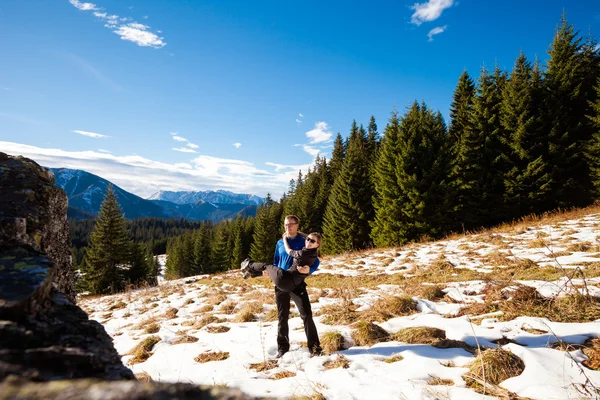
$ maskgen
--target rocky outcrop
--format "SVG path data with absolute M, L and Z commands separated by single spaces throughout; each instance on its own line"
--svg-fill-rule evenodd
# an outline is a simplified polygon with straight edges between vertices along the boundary
M 70 258 L 70 241 L 66 217 L 67 201 L 66 194 L 55 186 L 52 174 L 31 160 L 0 153 L 0 399 L 118 399 L 122 400 L 145 399 L 238 399 L 247 398 L 237 390 L 205 388 L 184 384 L 162 384 L 138 382 L 132 372 L 123 365 L 110 337 L 101 324 L 88 318 L 87 314 L 76 305 Z
M 54 175 L 48 170 L 29 159 L 21 157 L 13 157 L 0 152 L 0 246 L 4 246 L 17 243 L 29 245 L 36 251 L 46 254 L 54 263 L 51 280 L 52 284 L 71 302 L 75 304 L 75 292 L 71 275 L 71 248 L 67 218 L 67 197 L 64 191 L 55 186 Z

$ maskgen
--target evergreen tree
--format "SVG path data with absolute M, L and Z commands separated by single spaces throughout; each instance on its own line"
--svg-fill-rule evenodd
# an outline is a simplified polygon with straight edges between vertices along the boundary
M 481 133 L 473 128 L 473 111 L 475 99 L 475 86 L 470 76 L 465 70 L 461 75 L 453 96 L 450 112 L 451 122 L 449 130 L 449 136 L 452 143 L 452 151 L 454 160 L 452 168 L 452 183 L 455 196 L 453 200 L 453 212 L 455 220 L 455 229 L 461 226 L 468 228 L 475 226 L 481 221 L 476 211 L 481 197 L 481 158 L 482 142 Z
M 126 267 L 130 260 L 131 241 L 124 216 L 116 198 L 113 188 L 110 184 L 95 223 L 95 229 L 90 238 L 90 245 L 86 253 L 83 269 L 82 283 L 84 288 L 93 294 L 115 293 L 123 289 L 125 281 L 125 273 Z
M 275 210 L 275 203 L 268 193 L 265 203 L 258 208 L 254 224 L 254 230 L 253 241 L 250 252 L 250 257 L 256 261 L 263 262 L 272 262 L 276 242 L 275 237 L 277 232 L 276 228 L 279 224 L 280 219 L 273 219 L 277 217 Z
M 232 253 L 232 260 L 231 269 L 236 269 L 240 268 L 241 262 L 245 259 L 243 237 L 243 220 L 239 219 L 236 222 L 234 232 L 232 236 L 234 237 L 234 247 Z
M 323 229 L 326 240 L 323 246 L 323 250 L 330 253 L 339 253 L 350 250 L 362 249 L 371 246 L 370 231 L 369 223 L 374 215 L 372 203 L 373 190 L 371 185 L 369 163 L 366 150 L 366 138 L 364 129 L 360 130 L 353 121 L 347 150 L 339 176 L 335 179 L 325 212 Z
M 596 86 L 597 96 L 597 100 L 591 104 L 592 111 L 589 116 L 591 121 L 595 127 L 595 132 L 588 144 L 586 150 L 586 154 L 592 183 L 594 190 L 593 192 L 595 200 L 600 199 L 600 77 Z
M 182 263 L 180 261 L 182 257 L 182 248 L 181 244 L 182 242 L 181 237 L 176 237 L 169 240 L 167 246 L 167 253 L 166 251 L 167 258 L 164 277 L 168 280 L 174 279 L 178 279 L 184 276 L 181 267 Z
M 231 262 L 231 256 L 228 250 L 228 242 L 229 238 L 228 225 L 227 223 L 222 223 L 216 226 L 216 233 L 214 241 L 212 243 L 211 254 L 211 258 L 215 271 L 221 271 L 229 269 Z
M 137 286 L 145 282 L 149 283 L 152 281 L 151 277 L 153 272 L 150 268 L 151 265 L 148 260 L 146 250 L 138 243 L 131 243 L 129 268 L 126 272 L 126 276 L 130 284 Z
M 478 80 L 477 95 L 474 101 L 471 122 L 471 131 L 467 134 L 478 144 L 470 146 L 468 157 L 472 161 L 472 165 L 478 165 L 480 169 L 479 173 L 472 171 L 479 179 L 474 181 L 474 186 L 480 189 L 467 192 L 469 201 L 472 205 L 470 210 L 471 214 L 470 225 L 475 226 L 497 224 L 505 218 L 503 195 L 504 195 L 504 172 L 506 168 L 506 159 L 509 149 L 503 140 L 504 134 L 500 120 L 500 110 L 502 102 L 502 93 L 506 80 L 505 74 L 496 66 L 493 76 L 489 74 L 484 67 Z M 476 196 L 478 191 L 480 195 L 479 201 L 471 196 Z M 478 155 L 474 149 L 480 146 L 480 152 Z M 463 209 L 468 212 L 468 207 Z
M 194 250 L 194 264 L 196 265 L 199 274 L 204 274 L 213 272 L 211 269 L 212 265 L 211 258 L 211 243 L 209 223 L 205 221 L 195 233 Z
M 580 39 L 563 14 L 552 44 L 548 50 L 549 57 L 545 78 L 546 108 L 545 121 L 548 127 L 549 148 L 548 163 L 551 167 L 552 184 L 549 190 L 552 194 L 551 207 L 583 206 L 591 202 L 591 181 L 585 157 L 582 157 L 585 144 L 592 138 L 593 128 L 586 116 L 590 114 L 589 103 L 592 85 L 588 83 L 587 89 L 583 85 L 598 67 L 593 65 L 591 71 L 586 69 L 585 56 Z
M 346 152 L 346 148 L 344 142 L 339 131 L 334 142 L 334 145 L 332 153 L 332 157 L 329 163 L 330 176 L 334 179 L 340 174 L 342 166 L 345 156 Z
M 368 127 L 367 145 L 366 150 L 367 150 L 368 158 L 373 166 L 377 157 L 380 141 L 380 136 L 379 138 L 378 128 L 374 116 L 371 116 Z
M 399 139 L 400 135 L 399 128 L 400 122 L 396 111 L 393 112 L 385 129 L 385 133 L 380 146 L 379 156 L 374 168 L 374 195 L 373 200 L 375 212 L 375 217 L 371 224 L 372 228 L 371 236 L 375 245 L 379 247 L 393 246 L 403 244 L 406 239 L 400 235 L 401 221 L 400 187 L 396 178 L 399 149 Z
M 446 127 L 440 112 L 434 113 L 424 104 L 419 105 L 416 101 L 401 120 L 399 131 L 398 157 L 396 167 L 396 177 L 399 188 L 398 195 L 398 202 L 400 209 L 398 217 L 399 223 L 398 237 L 401 243 L 416 239 L 423 236 L 438 237 L 447 232 L 450 226 L 448 214 L 450 205 L 451 189 L 449 182 L 449 172 L 451 155 Z
M 504 180 L 505 190 L 505 202 L 509 217 L 514 218 L 526 214 L 542 210 L 549 194 L 551 178 L 545 156 L 547 149 L 547 141 L 543 127 L 539 110 L 541 77 L 538 66 L 534 70 L 522 52 L 517 59 L 509 80 L 505 87 L 501 109 L 501 119 L 502 127 L 506 131 L 507 147 L 511 149 L 508 158 L 509 162 Z

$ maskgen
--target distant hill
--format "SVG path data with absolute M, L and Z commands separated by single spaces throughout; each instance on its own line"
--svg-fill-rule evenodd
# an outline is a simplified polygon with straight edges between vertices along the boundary
M 201 201 L 213 204 L 236 204 L 253 205 L 257 206 L 263 203 L 265 199 L 254 195 L 246 194 L 238 194 L 224 190 L 218 190 L 216 191 L 160 191 L 148 197 L 148 200 L 157 200 L 168 201 L 177 204 L 194 204 Z
M 183 218 L 196 221 L 209 220 L 216 222 L 229 218 L 234 218 L 238 215 L 247 216 L 255 216 L 257 205 L 263 200 L 257 196 L 242 194 L 235 194 L 227 191 L 207 192 L 159 192 L 151 197 L 157 197 L 161 193 L 188 193 L 187 198 L 183 195 L 170 197 L 170 198 L 194 200 L 193 193 L 199 194 L 203 193 L 205 197 L 213 201 L 199 200 L 192 203 L 180 203 L 159 199 L 144 199 L 125 190 L 105 179 L 82 170 L 76 170 L 64 168 L 49 168 L 55 175 L 57 186 L 61 187 L 66 192 L 69 199 L 68 217 L 72 219 L 82 219 L 95 217 L 99 211 L 107 189 L 108 185 L 112 185 L 126 218 L 131 219 L 144 217 L 167 218 Z M 220 200 L 226 203 L 213 202 L 214 200 Z M 233 201 L 239 199 L 239 204 Z

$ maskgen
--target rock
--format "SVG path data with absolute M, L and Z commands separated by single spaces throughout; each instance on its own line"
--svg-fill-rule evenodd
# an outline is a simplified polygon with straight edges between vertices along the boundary
M 63 190 L 55 186 L 53 174 L 30 159 L 22 157 L 14 157 L 0 152 L 0 246 L 7 245 L 16 241 L 29 245 L 35 250 L 43 253 L 50 257 L 54 263 L 51 280 L 54 286 L 74 304 L 76 295 L 71 274 L 71 247 L 66 213 L 68 204 L 67 197 Z

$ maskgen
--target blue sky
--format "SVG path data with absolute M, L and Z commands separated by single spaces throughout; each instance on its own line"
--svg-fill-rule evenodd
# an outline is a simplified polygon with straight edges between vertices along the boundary
M 353 119 L 366 125 L 370 116 L 375 115 L 381 133 L 393 108 L 401 111 L 417 98 L 446 115 L 457 80 L 463 69 L 477 77 L 482 64 L 510 69 L 521 49 L 532 59 L 537 54 L 543 62 L 562 10 L 579 31 L 600 38 L 600 1 L 533 0 L 519 1 L 446 0 L 341 2 L 337 1 L 284 2 L 280 1 L 100 0 L 89 2 L 78 0 L 3 0 L 0 9 L 0 151 L 26 155 L 47 166 L 78 168 L 100 175 L 143 197 L 159 190 L 223 189 L 261 195 L 271 192 L 277 197 L 286 189 L 289 179 L 311 164 L 317 152 L 329 157 L 333 137 L 339 132 L 346 136 Z

